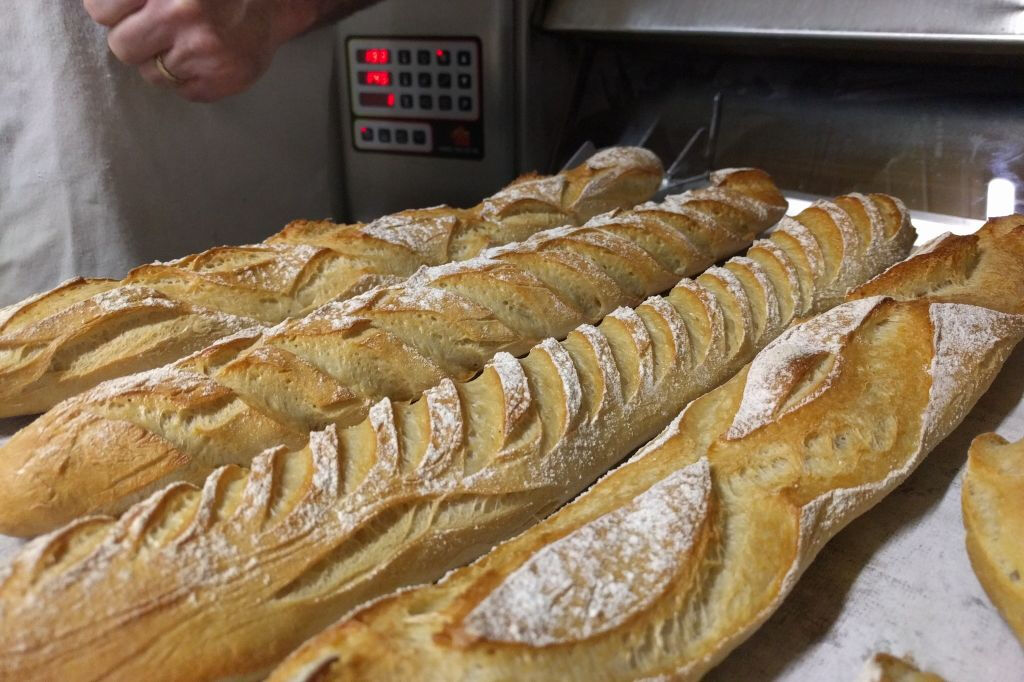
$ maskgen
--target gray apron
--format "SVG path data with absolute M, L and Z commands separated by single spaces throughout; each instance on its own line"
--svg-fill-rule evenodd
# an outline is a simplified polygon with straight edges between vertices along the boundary
M 331 109 L 334 31 L 324 29 L 284 46 L 263 78 L 250 91 L 214 104 L 194 104 L 144 82 L 134 69 L 115 60 L 106 46 L 106 30 L 93 23 L 78 0 L 54 2 L 7 2 L 0 23 L 0 307 L 77 275 L 119 277 L 139 263 L 173 258 L 220 244 L 258 242 L 292 218 L 322 218 L 338 213 L 339 188 L 335 115 Z

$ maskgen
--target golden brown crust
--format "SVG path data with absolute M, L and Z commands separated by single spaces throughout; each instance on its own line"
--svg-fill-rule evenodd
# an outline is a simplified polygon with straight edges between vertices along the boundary
M 895 266 L 907 275 L 919 261 L 932 272 L 936 301 L 927 287 L 902 302 L 881 295 L 853 299 L 784 333 L 728 383 L 693 401 L 665 431 L 630 460 L 552 516 L 471 565 L 452 572 L 437 584 L 394 594 L 362 608 L 301 647 L 272 674 L 270 680 L 487 680 L 698 679 L 769 617 L 826 541 L 906 478 L 932 447 L 954 428 L 989 385 L 1024 332 L 1024 315 L 945 299 L 949 272 L 931 269 L 926 255 Z M 978 236 L 980 269 L 994 266 L 985 251 L 1020 248 L 1024 235 L 987 227 Z M 961 294 L 988 287 L 989 274 L 975 270 L 961 286 Z
M 482 257 L 421 270 L 403 284 L 379 288 L 346 301 L 328 303 L 305 317 L 280 324 L 257 339 L 248 332 L 155 372 L 177 390 L 178 400 L 151 399 L 132 388 L 135 380 L 151 386 L 157 380 L 126 377 L 65 401 L 19 433 L 0 450 L 9 466 L 0 465 L 0 495 L 43 501 L 32 505 L 0 505 L 0 532 L 25 535 L 43 532 L 85 513 L 121 512 L 131 501 L 176 479 L 197 482 L 221 463 L 245 463 L 262 450 L 331 424 L 347 426 L 364 418 L 370 405 L 381 398 L 412 399 L 445 377 L 467 380 L 499 351 L 522 354 L 543 337 L 561 338 L 581 323 L 594 322 L 621 305 L 633 305 L 744 246 L 781 216 L 786 204 L 766 173 L 749 169 L 717 174 L 713 186 L 630 211 L 602 214 L 581 227 L 563 227 L 541 232 L 524 242 L 488 250 Z M 132 456 L 117 449 L 92 447 L 94 442 L 78 434 L 103 432 L 116 446 L 135 439 L 140 428 L 175 456 L 162 459 L 142 459 L 133 467 L 131 495 L 108 487 Z M 208 393 L 222 396 L 217 404 L 193 399 Z M 84 415 L 78 421 L 64 423 L 69 410 Z M 176 463 L 183 469 L 178 479 L 168 468 Z M 62 442 L 59 450 L 46 445 L 50 439 Z
M 472 209 L 441 207 L 403 211 L 367 224 L 339 225 L 323 221 L 296 221 L 261 244 L 214 248 L 170 262 L 139 266 L 121 281 L 74 279 L 46 293 L 0 311 L 0 417 L 37 413 L 105 380 L 161 366 L 196 351 L 226 335 L 304 314 L 328 300 L 349 298 L 376 286 L 397 282 L 423 266 L 470 258 L 488 247 L 520 240 L 551 226 L 580 223 L 605 210 L 628 207 L 649 198 L 659 185 L 663 169 L 654 154 L 640 148 L 614 148 L 599 152 L 579 166 L 554 176 L 520 179 Z
M 1024 645 L 1024 517 L 1024 439 L 1010 443 L 996 434 L 988 433 L 977 437 L 971 444 L 962 493 L 963 518 L 966 531 L 966 545 L 972 566 L 982 586 Z
M 746 256 L 676 286 L 667 297 L 652 297 L 635 309 L 619 308 L 597 326 L 581 325 L 561 343 L 547 338 L 521 360 L 500 352 L 476 379 L 457 383 L 446 379 L 412 403 L 383 400 L 373 406 L 367 419 L 350 427 L 316 432 L 305 449 L 271 449 L 254 459 L 251 471 L 225 466 L 207 478 L 201 490 L 185 485 L 170 486 L 139 503 L 122 517 L 59 530 L 28 545 L 0 586 L 0 675 L 90 679 L 113 673 L 126 678 L 168 679 L 182 676 L 182 652 L 187 652 L 187 675 L 194 680 L 261 673 L 306 637 L 356 605 L 401 586 L 433 579 L 550 513 L 630 451 L 651 437 L 689 400 L 728 377 L 795 318 L 836 302 L 823 292 L 849 289 L 907 251 L 912 231 L 902 213 L 889 237 L 854 244 L 819 278 L 780 246 L 787 228 L 755 244 Z M 807 228 L 806 237 L 815 241 L 823 226 Z M 700 543 L 710 543 L 713 535 L 702 533 Z
M 917 666 L 908 661 L 886 653 L 878 653 L 866 662 L 857 682 L 946 682 L 944 678 L 933 673 L 920 671 Z
M 913 260 L 897 265 L 854 291 L 851 297 L 864 297 L 884 293 L 899 299 L 919 297 L 926 290 L 933 300 L 978 305 L 1009 313 L 1024 313 L 1024 216 L 1013 215 L 990 220 L 983 230 L 971 235 L 958 236 L 947 234 L 924 246 Z

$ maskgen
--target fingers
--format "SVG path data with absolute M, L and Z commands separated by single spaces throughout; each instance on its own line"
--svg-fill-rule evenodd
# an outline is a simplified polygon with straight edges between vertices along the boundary
M 163 88 L 171 89 L 179 87 L 179 85 L 171 81 L 162 74 L 157 67 L 154 59 L 138 65 L 138 70 L 143 79 L 152 85 Z
M 226 62 L 217 58 L 192 55 L 177 44 L 170 50 L 162 55 L 161 59 L 166 70 L 181 81 L 176 82 L 160 71 L 155 59 L 150 59 L 138 65 L 139 74 L 150 84 L 166 89 L 171 89 L 182 98 L 195 102 L 212 102 L 245 90 L 262 72 L 248 64 Z M 203 73 L 204 77 L 195 77 L 190 74 Z
M 146 0 L 83 0 L 83 4 L 90 17 L 96 22 L 105 26 L 113 26 L 126 17 L 142 8 L 146 4 Z
M 275 27 L 286 14 L 269 11 L 265 3 L 245 0 L 83 0 L 91 17 L 109 26 L 108 41 L 112 53 L 121 61 L 136 66 L 146 82 L 162 87 L 174 87 L 177 94 L 194 101 L 212 101 L 244 90 L 266 69 L 280 41 Z M 164 71 L 154 61 L 160 55 Z
M 155 16 L 158 12 L 157 3 L 150 2 L 141 9 L 127 16 L 111 28 L 108 35 L 108 45 L 115 56 L 124 63 L 138 65 L 151 60 L 157 55 L 169 50 L 174 42 L 175 27 L 160 17 Z

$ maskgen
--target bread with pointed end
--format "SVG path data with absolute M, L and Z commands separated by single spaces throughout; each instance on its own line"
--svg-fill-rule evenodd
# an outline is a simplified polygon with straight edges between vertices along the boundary
M 0 417 L 37 413 L 104 380 L 165 365 L 238 331 L 276 323 L 305 313 L 330 300 L 349 298 L 373 287 L 403 279 L 422 266 L 469 259 L 489 247 L 521 240 L 543 229 L 566 224 L 577 225 L 598 214 L 617 208 L 627 208 L 650 198 L 659 186 L 663 168 L 655 155 L 641 148 L 623 147 L 600 151 L 576 168 L 551 176 L 526 175 L 471 209 L 440 207 L 404 211 L 366 224 L 340 225 L 325 221 L 296 221 L 261 244 L 216 248 L 167 263 L 143 264 L 122 280 L 75 278 L 48 292 L 0 310 Z
M 851 300 L 786 331 L 729 382 L 690 403 L 662 433 L 627 462 L 549 518 L 469 566 L 453 571 L 438 584 L 396 593 L 363 608 L 301 647 L 269 678 L 275 682 L 347 680 L 696 680 L 757 629 L 776 609 L 823 545 L 846 525 L 902 482 L 938 442 L 954 429 L 993 380 L 1024 331 L 1024 300 L 1006 294 L 1024 284 L 1024 216 L 991 224 L 972 237 L 951 237 L 934 251 L 907 260 L 856 293 Z M 1006 280 L 1003 289 L 988 286 L 994 275 Z M 884 295 L 886 282 L 893 283 L 895 298 Z
M 383 399 L 373 405 L 366 420 L 348 428 L 316 432 L 302 450 L 272 449 L 256 457 L 250 470 L 228 465 L 211 474 L 199 488 L 182 482 L 168 487 L 128 510 L 119 520 L 89 516 L 27 544 L 0 585 L 0 676 L 81 680 L 104 678 L 210 680 L 262 674 L 303 640 L 360 603 L 402 586 L 432 580 L 543 518 L 664 427 L 688 401 L 726 380 L 798 317 L 821 310 L 907 252 L 914 237 L 904 209 L 892 198 L 872 195 L 819 204 L 779 228 L 740 256 L 634 308 L 618 308 L 597 326 L 581 325 L 561 343 L 547 338 L 521 360 L 500 352 L 479 376 L 463 383 L 445 379 L 413 403 Z M 624 527 L 638 530 L 675 543 L 674 515 L 623 518 Z M 657 583 L 661 562 L 647 572 L 637 554 L 635 568 Z

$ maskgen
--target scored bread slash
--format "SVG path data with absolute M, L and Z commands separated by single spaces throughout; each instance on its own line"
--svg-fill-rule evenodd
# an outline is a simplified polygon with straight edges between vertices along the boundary
M 759 207 L 746 213 L 709 197 L 708 187 L 674 197 L 672 205 L 690 208 L 686 214 L 670 211 L 616 212 L 622 221 L 602 216 L 597 225 L 556 228 L 467 260 L 420 269 L 403 283 L 377 288 L 346 300 L 329 302 L 304 317 L 281 322 L 254 340 L 214 344 L 170 365 L 168 370 L 196 378 L 188 390 L 120 391 L 131 379 L 112 380 L 57 405 L 0 449 L 0 533 L 24 535 L 42 533 L 85 513 L 120 513 L 131 503 L 173 481 L 182 480 L 198 485 L 216 466 L 247 463 L 263 450 L 282 444 L 299 448 L 312 430 L 357 424 L 380 398 L 412 400 L 445 378 L 467 381 L 499 353 L 522 355 L 544 338 L 563 338 L 581 323 L 596 322 L 622 305 L 635 305 L 747 245 L 785 211 L 785 201 L 765 172 L 750 169 L 717 173 L 714 196 L 737 194 L 747 198 L 736 205 Z M 715 217 L 710 225 L 689 218 L 692 212 Z M 513 408 L 506 426 L 512 430 L 521 415 Z M 689 235 L 686 245 L 668 235 Z
M 989 386 L 1024 333 L 1024 215 L 990 221 L 978 234 L 950 239 L 941 248 L 908 259 L 850 295 L 849 300 L 782 333 L 728 382 L 691 402 L 655 440 L 553 515 L 466 567 L 454 570 L 436 584 L 397 592 L 357 609 L 298 649 L 270 675 L 271 682 L 350 680 L 490 680 L 699 679 L 770 617 L 823 546 L 836 533 L 904 481 L 930 451 L 959 424 Z M 965 485 L 965 521 L 1001 528 L 978 503 L 985 497 L 969 470 Z M 910 669 L 885 659 L 871 669 L 872 679 L 898 679 Z M 986 465 L 999 456 L 984 452 Z
M 199 680 L 262 675 L 300 642 L 356 606 L 399 587 L 431 581 L 545 517 L 662 429 L 689 401 L 725 381 L 790 324 L 802 306 L 816 313 L 839 302 L 823 290 L 848 291 L 907 253 L 915 235 L 904 210 L 888 196 L 872 195 L 886 224 L 873 231 L 863 210 L 851 215 L 861 235 L 884 234 L 845 252 L 839 233 L 826 216 L 814 220 L 809 233 L 828 244 L 830 276 L 817 283 L 795 240 L 782 231 L 768 238 L 791 256 L 781 260 L 765 247 L 751 247 L 745 257 L 765 265 L 765 278 L 737 275 L 732 288 L 710 273 L 675 286 L 667 295 L 571 331 L 562 342 L 543 341 L 519 360 L 503 354 L 477 375 L 453 382 L 412 402 L 386 400 L 375 403 L 371 417 L 346 428 L 328 427 L 337 437 L 318 441 L 320 449 L 335 442 L 340 482 L 336 497 L 307 495 L 317 462 L 326 458 L 308 448 L 263 453 L 258 471 L 231 469 L 236 479 L 222 487 L 211 521 L 202 532 L 189 530 L 201 497 L 198 488 L 176 492 L 151 519 L 146 540 L 133 547 L 119 543 L 117 521 L 49 538 L 44 554 L 58 558 L 41 574 L 16 568 L 0 587 L 0 676 L 72 678 L 114 670 L 127 678 Z M 587 536 L 602 538 L 622 523 L 632 528 L 655 523 L 681 552 L 700 550 L 716 511 L 715 503 L 702 508 L 698 497 L 673 499 L 668 485 Z M 647 599 L 614 590 L 593 595 L 602 605 L 629 604 L 641 609 Z M 259 519 L 247 517 L 244 489 L 270 490 Z M 609 611 L 590 632 L 615 631 L 624 622 Z M 667 570 L 639 577 L 654 592 L 672 576 Z M 629 562 L 651 554 L 642 547 L 623 549 L 616 555 Z M 672 479 L 680 485 L 707 479 L 695 468 Z M 690 205 L 729 212 L 733 209 L 698 197 Z M 566 568 L 562 575 L 585 573 L 593 567 L 584 561 Z M 805 288 L 793 288 L 785 263 L 794 267 Z M 415 679 L 429 671 L 409 668 L 401 679 Z M 98 544 L 115 547 L 112 553 L 91 551 Z M 544 630 L 542 637 L 562 637 L 556 628 Z M 72 573 L 83 579 L 64 582 L 58 576 Z M 173 544 L 179 534 L 191 534 L 185 544 Z M 610 276 L 630 277 L 606 264 Z M 573 591 L 577 607 L 588 594 Z M 739 177 L 764 177 L 749 170 Z
M 216 248 L 172 261 L 139 266 L 121 280 L 75 278 L 52 290 L 0 310 L 0 417 L 38 413 L 103 381 L 170 363 L 237 331 L 259 325 L 268 326 L 308 312 L 329 301 L 350 298 L 371 289 L 401 281 L 421 267 L 470 259 L 489 247 L 519 241 L 542 230 L 564 224 L 577 225 L 610 209 L 627 208 L 650 198 L 659 186 L 663 169 L 657 157 L 643 148 L 629 147 L 599 151 L 584 164 L 551 177 L 523 177 L 476 206 L 465 210 L 445 206 L 403 211 L 365 224 L 341 225 L 325 221 L 295 221 L 260 244 Z

